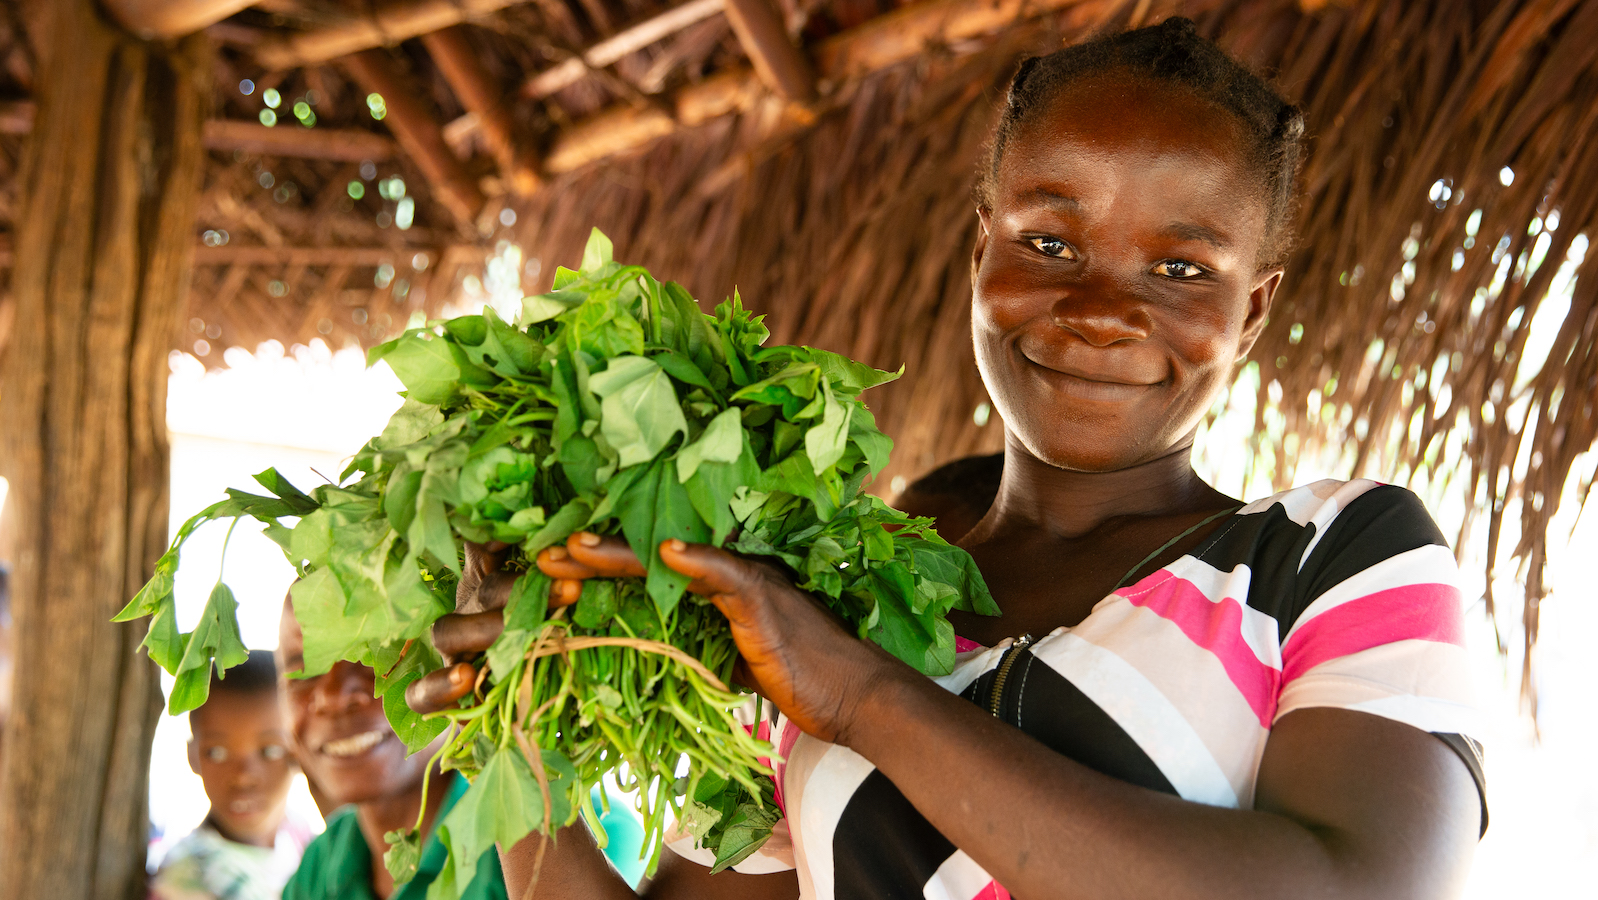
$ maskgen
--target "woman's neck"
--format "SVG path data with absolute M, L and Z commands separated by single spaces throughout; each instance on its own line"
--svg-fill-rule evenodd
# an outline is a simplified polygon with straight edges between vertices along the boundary
M 385 838 L 386 833 L 393 831 L 407 832 L 416 826 L 418 812 L 421 806 L 423 793 L 421 784 L 417 784 L 414 788 L 392 796 L 356 804 L 355 814 L 364 839 L 370 851 L 372 862 L 372 886 L 378 897 L 387 897 L 393 892 L 394 883 L 386 868 L 383 858 L 389 846 Z M 455 774 L 435 772 L 432 777 L 426 779 L 426 801 L 422 832 L 423 841 L 431 834 L 439 809 L 447 794 Z
M 1020 527 L 1061 538 L 1076 538 L 1091 533 L 1111 519 L 1169 516 L 1227 505 L 1232 501 L 1206 483 L 1191 467 L 1191 444 L 1185 443 L 1161 457 L 1130 468 L 1108 472 L 1086 472 L 1061 469 L 1036 458 L 1012 437 L 1008 439 L 1001 483 L 991 511 L 975 531 L 1008 530 Z

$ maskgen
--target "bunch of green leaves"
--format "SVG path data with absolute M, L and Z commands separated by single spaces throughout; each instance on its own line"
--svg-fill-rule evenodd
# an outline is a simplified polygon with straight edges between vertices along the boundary
M 517 322 L 505 323 L 491 309 L 406 332 L 368 355 L 389 364 L 406 388 L 404 404 L 339 477 L 305 494 L 270 470 L 257 477 L 269 495 L 237 492 L 186 522 L 151 580 L 117 618 L 151 617 L 149 653 L 180 680 L 170 706 L 175 713 L 203 703 L 213 660 L 220 671 L 242 659 L 229 595 L 220 585 L 192 634 L 177 633 L 171 583 L 183 541 L 205 520 L 249 516 L 261 521 L 302 575 L 290 594 L 305 640 L 305 676 L 321 674 L 342 658 L 372 666 L 388 718 L 413 753 L 431 745 L 443 768 L 461 770 L 474 784 L 437 827 L 450 857 L 428 896 L 454 897 L 484 851 L 586 816 L 597 827 L 588 789 L 608 776 L 635 790 L 653 866 L 668 815 L 684 820 L 724 868 L 756 850 L 775 822 L 767 743 L 755 739 L 735 715 L 748 697 L 728 688 L 736 653 L 726 621 L 661 561 L 655 548 L 669 538 L 708 543 L 772 561 L 868 638 L 924 673 L 947 674 L 955 658 L 948 611 L 998 612 L 969 556 L 861 489 L 886 464 L 891 445 L 857 395 L 896 376 L 819 349 L 763 345 L 768 330 L 733 297 L 707 316 L 683 288 L 612 260 L 610 242 L 595 230 L 578 271 L 558 270 L 552 293 L 525 299 Z M 457 709 L 422 717 L 403 703 L 405 685 L 442 664 L 427 638 L 432 622 L 452 609 L 464 541 L 511 545 L 509 565 L 522 571 L 504 611 L 505 630 L 486 654 L 487 675 Z M 643 579 L 589 580 L 575 607 L 547 609 L 548 580 L 531 565 L 536 553 L 581 529 L 624 537 L 647 567 Z M 413 869 L 419 844 L 415 832 L 398 836 L 389 858 L 397 877 Z

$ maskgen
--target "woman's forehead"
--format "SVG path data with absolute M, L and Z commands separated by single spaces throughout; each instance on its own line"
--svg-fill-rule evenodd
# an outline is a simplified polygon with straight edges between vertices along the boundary
M 1080 165 L 1097 158 L 1106 163 L 1130 156 L 1145 160 L 1166 158 L 1184 165 L 1231 170 L 1239 177 L 1248 180 L 1253 159 L 1243 125 L 1235 115 L 1186 86 L 1125 73 L 1111 72 L 1080 78 L 1061 87 L 1050 99 L 1023 119 L 1004 151 L 1000 170 L 1021 168 L 1062 155 L 1072 155 Z

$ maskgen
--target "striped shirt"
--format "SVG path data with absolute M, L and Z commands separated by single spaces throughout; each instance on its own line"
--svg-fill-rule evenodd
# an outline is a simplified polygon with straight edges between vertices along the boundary
M 1482 787 L 1480 745 L 1466 736 L 1475 730 L 1457 568 L 1444 539 L 1414 494 L 1401 488 L 1361 481 L 1324 481 L 1275 495 L 1239 509 L 1189 554 L 1101 600 L 1078 626 L 1058 628 L 1034 642 L 1007 640 L 989 648 L 962 641 L 955 670 L 937 683 L 988 708 L 1063 755 L 1113 777 L 1198 803 L 1250 809 L 1260 761 L 1274 722 L 1298 708 L 1335 707 L 1383 716 L 1435 734 L 1458 752 Z M 870 762 L 846 748 L 819 741 L 780 719 L 760 731 L 778 736 L 777 785 L 786 817 L 764 847 L 735 869 L 760 874 L 797 867 L 802 897 L 823 900 L 900 897 L 934 900 L 998 900 L 1010 895 L 979 866 L 940 834 Z M 687 857 L 706 861 L 681 835 L 670 846 Z

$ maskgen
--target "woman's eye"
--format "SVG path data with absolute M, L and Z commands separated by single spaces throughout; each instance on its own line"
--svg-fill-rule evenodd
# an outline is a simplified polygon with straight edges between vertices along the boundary
M 228 752 L 226 748 L 221 746 L 212 746 L 205 749 L 204 754 L 205 758 L 210 762 L 215 763 L 222 763 L 227 761 L 228 756 Z
M 286 750 L 283 746 L 274 744 L 263 747 L 261 751 L 262 757 L 269 761 L 278 761 L 284 759 L 286 755 Z
M 1028 239 L 1028 242 L 1044 255 L 1054 258 L 1073 258 L 1073 255 L 1065 242 L 1057 238 L 1047 237 L 1035 237 Z
M 1204 274 L 1204 270 L 1192 263 L 1181 260 L 1164 260 L 1154 266 L 1154 273 L 1177 279 L 1191 279 Z

